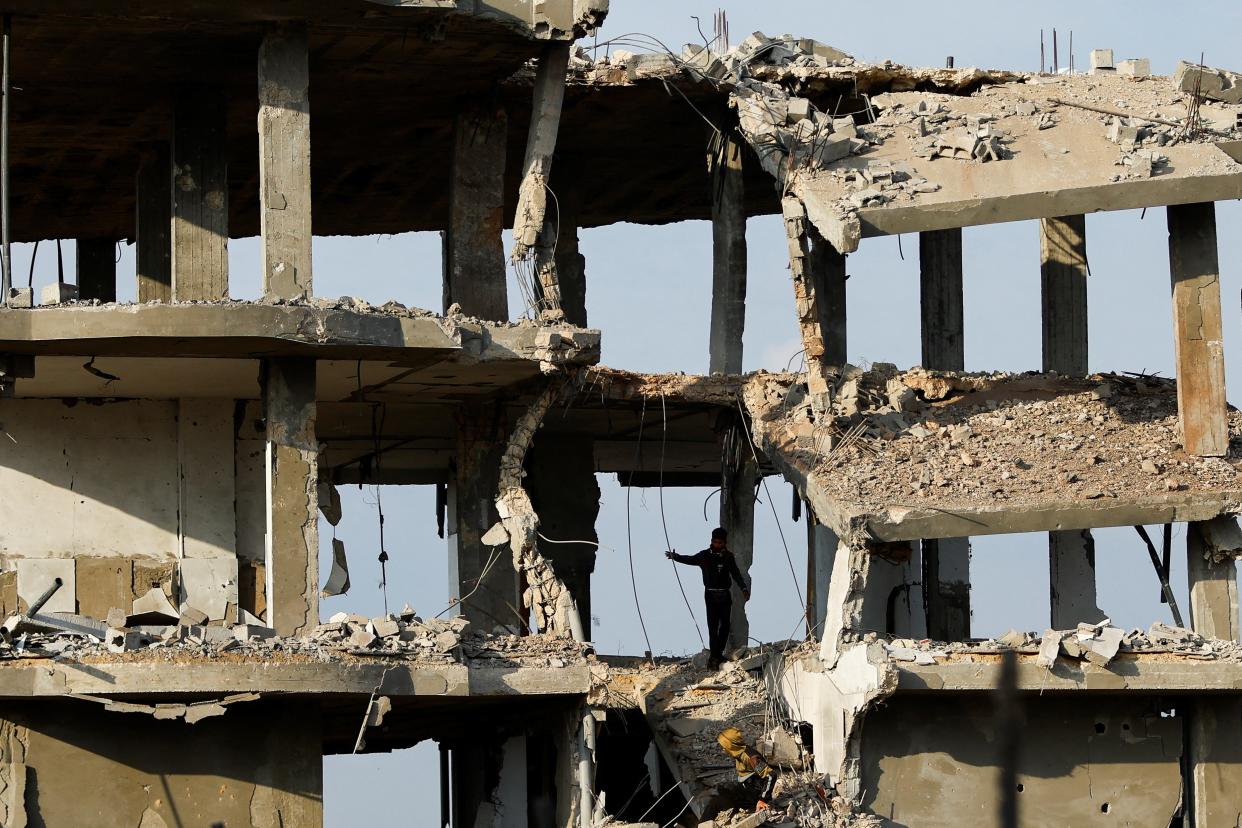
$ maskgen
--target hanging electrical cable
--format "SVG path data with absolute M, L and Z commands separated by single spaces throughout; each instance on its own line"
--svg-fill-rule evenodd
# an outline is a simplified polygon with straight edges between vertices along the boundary
M 631 505 L 631 495 L 633 488 L 633 468 L 629 484 L 626 489 L 626 529 L 628 556 L 633 596 L 637 614 L 646 646 L 646 654 L 649 659 L 653 656 L 650 641 L 642 614 L 637 588 L 633 556 Z M 637 468 L 641 457 L 642 435 L 645 413 L 646 400 L 644 397 L 641 411 L 636 446 L 634 468 Z
M 667 550 L 673 551 L 666 520 L 663 493 L 663 482 L 668 425 L 665 397 L 662 391 L 660 395 L 662 412 L 663 426 L 658 484 L 660 517 Z M 692 619 L 702 647 L 707 647 L 684 588 L 676 562 L 670 559 L 669 563 L 675 575 L 678 586 L 687 610 Z

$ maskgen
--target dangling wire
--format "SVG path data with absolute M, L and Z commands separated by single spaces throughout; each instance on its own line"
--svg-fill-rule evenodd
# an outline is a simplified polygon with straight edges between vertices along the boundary
M 378 518 L 380 551 L 378 557 L 381 568 L 381 579 L 379 585 L 383 598 L 384 612 L 387 617 L 389 611 L 388 606 L 386 564 L 389 559 L 385 544 L 385 517 L 382 505 L 381 485 L 377 482 L 375 486 Z M 372 467 L 377 479 L 381 460 L 381 447 L 380 443 L 383 426 L 383 415 L 386 411 L 382 403 L 374 403 L 372 409 L 372 415 L 371 419 L 374 457 Z M 359 369 L 359 384 L 361 384 L 361 373 Z
M 661 390 L 661 399 L 663 426 L 660 461 L 658 484 L 660 517 L 667 549 L 672 552 L 672 547 L 665 516 L 663 492 L 663 478 L 667 437 L 667 415 L 665 397 Z M 676 562 L 670 559 L 669 563 L 673 570 L 685 605 L 694 625 L 702 646 L 706 646 L 700 629 L 684 588 Z
M 28 274 L 28 288 L 33 288 L 33 278 L 39 245 L 39 240 L 35 241 Z
M 631 506 L 631 495 L 633 488 L 633 475 L 641 457 L 641 445 L 643 426 L 645 419 L 645 408 L 646 400 L 644 396 L 640 417 L 640 421 L 637 438 L 634 465 L 631 471 L 631 478 L 626 489 L 626 530 L 629 565 L 633 596 L 637 614 L 646 645 L 646 651 L 650 659 L 652 652 L 651 645 L 641 610 L 637 588 L 633 557 Z

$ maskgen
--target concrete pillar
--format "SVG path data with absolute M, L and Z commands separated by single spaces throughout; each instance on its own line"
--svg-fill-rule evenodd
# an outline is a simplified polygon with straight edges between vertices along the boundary
M 862 632 L 872 631 L 919 639 L 926 637 L 927 631 L 922 595 L 916 584 L 922 569 L 920 545 L 914 541 L 874 545 L 870 551 L 863 596 L 861 622 Z
M 1086 246 L 1085 215 L 1073 215 L 1064 217 L 1043 219 L 1040 224 L 1041 234 L 1042 362 L 1044 371 L 1055 371 L 1063 375 L 1079 377 L 1088 374 L 1088 315 L 1087 292 L 1088 266 Z
M 173 172 L 172 191 L 172 292 L 174 300 L 216 301 L 228 297 L 228 198 L 226 125 L 227 101 L 222 90 L 205 86 L 189 86 L 178 89 L 174 110 Z
M 958 371 L 964 370 L 964 326 L 963 303 L 962 236 L 961 229 L 946 230 L 919 233 L 922 365 L 928 369 Z
M 448 229 L 445 238 L 444 287 L 444 309 L 456 302 L 466 314 L 488 320 L 503 321 L 508 319 L 508 304 L 502 234 L 504 223 L 504 174 L 506 162 L 507 118 L 502 106 L 464 108 L 455 116 L 453 149 L 450 173 Z
M 1178 403 L 1184 448 L 1188 453 L 1201 456 L 1224 456 L 1227 452 L 1229 439 L 1225 393 L 1225 372 L 1214 202 L 1172 205 L 1167 208 L 1175 342 Z
M 839 543 L 839 539 L 833 531 L 816 520 L 808 504 L 805 508 L 808 538 L 807 612 L 808 628 L 816 640 L 822 639 L 827 613 L 827 604 L 832 572 Z
M 282 26 L 264 36 L 258 55 L 258 122 L 260 178 L 261 258 L 264 296 L 298 300 L 312 295 L 311 251 L 312 247 L 308 36 L 304 26 Z
M 1096 574 L 1093 536 L 1090 531 L 1085 530 L 1055 531 L 1049 533 L 1050 567 L 1050 621 L 1052 628 L 1062 630 L 1075 628 L 1079 622 L 1097 623 L 1107 617 L 1097 605 Z
M 1087 376 L 1088 371 L 1088 315 L 1087 292 L 1088 267 L 1084 215 L 1074 215 L 1041 220 L 1042 369 L 1073 377 Z M 1097 607 L 1094 544 L 1090 530 L 1049 532 L 1050 572 L 1050 615 L 1052 628 L 1069 630 L 1080 622 L 1097 623 L 1107 616 Z
M 551 563 L 556 574 L 566 584 L 577 605 L 587 637 L 591 639 L 591 577 L 595 566 L 598 536 L 595 525 L 599 510 L 600 492 L 595 476 L 594 445 L 592 439 L 577 437 L 550 437 L 538 435 L 527 457 L 525 486 L 540 523 L 540 532 L 557 543 L 538 539 L 538 550 Z
M 582 327 L 587 327 L 585 258 L 579 247 L 579 215 L 580 201 L 579 186 L 572 185 L 556 189 L 559 212 L 555 251 L 555 267 L 559 282 L 561 304 L 566 322 Z M 572 176 L 562 176 L 560 180 L 571 180 Z
M 759 482 L 760 474 L 757 465 L 747 449 L 743 448 L 741 457 L 735 468 L 726 469 L 720 499 L 720 523 L 728 532 L 728 546 L 746 583 L 751 584 L 750 570 L 754 559 L 754 522 L 755 488 Z M 748 646 L 749 626 L 744 597 L 735 583 L 731 589 L 732 599 L 730 638 L 728 645 L 730 650 Z M 739 438 L 745 440 L 744 435 L 738 434 Z
M 1190 790 L 1186 796 L 1190 818 L 1184 822 L 1186 828 L 1212 828 L 1242 825 L 1242 698 L 1237 696 L 1200 694 L 1188 699 L 1185 710 L 1189 718 L 1187 750 L 1190 768 Z
M 143 157 L 136 179 L 136 255 L 137 301 L 143 303 L 152 301 L 169 302 L 172 297 L 172 281 L 171 266 L 172 166 L 169 144 L 161 142 L 154 145 Z
M 961 229 L 919 233 L 922 364 L 927 369 L 964 371 L 964 322 Z M 927 613 L 928 636 L 940 640 L 954 641 L 969 638 L 970 620 L 969 538 L 946 538 L 926 541 L 922 544 L 924 596 Z
M 1187 524 L 1187 571 L 1190 599 L 1190 622 L 1194 631 L 1208 637 L 1230 640 L 1239 640 L 1239 606 L 1236 568 L 1233 559 L 1228 557 L 1219 562 L 1215 561 L 1205 541 L 1201 524 L 1193 522 Z
M 815 296 L 815 310 L 819 320 L 824 346 L 824 361 L 830 365 L 844 365 L 847 360 L 846 257 L 835 249 L 812 224 L 807 222 L 807 233 L 810 243 L 810 255 L 808 272 Z
M 265 556 L 268 624 L 281 635 L 299 635 L 318 623 L 319 580 L 318 575 L 318 446 L 316 434 L 316 364 L 313 359 L 276 358 L 263 361 L 263 393 L 266 427 L 267 523 Z
M 746 221 L 743 184 L 743 142 L 734 130 L 723 133 L 719 149 L 709 155 L 710 181 L 712 204 L 713 262 L 713 283 L 710 330 L 709 371 L 734 374 L 742 373 L 747 271 Z
M 476 630 L 519 629 L 523 627 L 517 578 L 509 546 L 492 547 L 482 543 L 482 537 L 499 519 L 495 505 L 499 484 L 499 463 L 505 447 L 509 429 L 503 406 L 496 401 L 464 403 L 457 413 L 457 446 L 455 471 L 449 486 L 448 501 L 450 596 L 461 601 L 458 612 L 468 618 Z
M 1188 755 L 1191 779 L 1187 798 L 1190 812 L 1189 828 L 1213 828 L 1217 826 L 1242 824 L 1242 698 L 1233 695 L 1217 696 L 1200 695 L 1188 701 L 1186 708 L 1189 724 Z M 1195 632 L 1207 637 L 1236 641 L 1239 637 L 1239 610 L 1236 565 L 1231 556 L 1215 563 L 1204 538 L 1202 523 L 1187 523 L 1187 568 L 1190 591 L 1190 623 Z
M 116 302 L 116 241 L 103 237 L 102 239 L 76 239 L 76 278 L 80 300 L 97 300 L 101 302 Z
M 231 705 L 226 714 L 189 724 L 180 720 L 160 720 L 142 713 L 123 715 L 105 711 L 102 706 L 69 699 L 6 700 L 0 724 L 0 824 L 7 826 L 165 826 L 221 824 L 231 826 L 322 826 L 322 737 L 320 701 L 266 698 Z M 148 705 L 171 700 L 165 697 L 132 699 Z

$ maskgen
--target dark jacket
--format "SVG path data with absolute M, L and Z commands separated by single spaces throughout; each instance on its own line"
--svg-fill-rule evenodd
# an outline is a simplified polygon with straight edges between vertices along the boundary
M 730 590 L 730 578 L 744 591 L 748 590 L 731 551 L 726 549 L 718 553 L 709 548 L 692 555 L 682 555 L 673 553 L 672 558 L 676 562 L 701 568 L 704 587 L 710 590 Z

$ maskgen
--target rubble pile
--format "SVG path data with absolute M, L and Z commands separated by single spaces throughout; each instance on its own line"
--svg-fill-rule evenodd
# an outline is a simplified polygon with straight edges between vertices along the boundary
M 769 808 L 758 812 L 730 809 L 720 812 L 710 821 L 700 824 L 699 828 L 749 828 L 760 825 L 769 825 L 775 828 L 878 828 L 886 823 L 876 815 L 856 813 L 849 801 L 825 787 L 819 774 L 807 771 L 791 771 L 782 775 L 778 782 Z
M 1080 623 L 1077 628 L 1069 630 L 1047 630 L 1042 634 L 1012 630 L 997 638 L 965 642 L 942 642 L 901 638 L 881 642 L 873 633 L 864 637 L 865 641 L 879 645 L 888 661 L 925 666 L 975 656 L 995 656 L 1007 650 L 1034 657 L 1039 665 L 1050 669 L 1061 658 L 1107 667 L 1121 654 L 1175 656 L 1192 660 L 1242 663 L 1242 642 L 1205 637 L 1187 629 L 1155 621 L 1148 630 L 1118 628 L 1106 619 L 1096 624 Z
M 528 666 L 563 667 L 585 661 L 586 649 L 564 637 L 495 635 L 471 632 L 467 618 L 459 617 L 447 620 L 419 617 L 407 606 L 401 613 L 373 618 L 351 613 L 337 613 L 302 637 L 280 637 L 272 629 L 257 623 L 217 626 L 193 617 L 191 609 L 170 624 L 126 624 L 123 616 L 105 622 L 65 613 L 37 613 L 32 616 L 12 616 L 3 625 L 8 637 L 0 641 L 0 660 L 54 657 L 69 659 L 92 658 L 107 654 L 128 654 L 136 658 L 220 657 L 225 654 L 274 654 L 328 661 L 345 656 L 395 657 L 430 664 L 498 662 Z
M 848 365 L 837 371 L 830 401 L 830 416 L 816 420 L 808 398 L 794 387 L 776 407 L 769 396 L 762 403 L 768 410 L 750 412 L 776 426 L 781 450 L 810 471 L 828 496 L 870 510 L 932 502 L 941 507 L 993 507 L 998 503 L 1030 504 L 1202 491 L 1218 493 L 1242 489 L 1237 465 L 1242 459 L 1242 414 L 1228 413 L 1233 441 L 1227 458 L 1205 458 L 1186 455 L 1179 442 L 1175 383 L 1153 377 L 1099 374 L 1080 381 L 1051 374 L 968 374 L 914 369 L 903 373 L 890 364 L 876 363 L 867 371 Z

